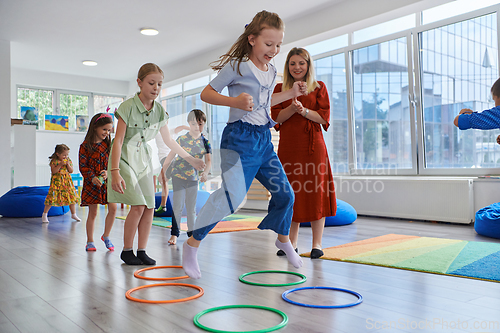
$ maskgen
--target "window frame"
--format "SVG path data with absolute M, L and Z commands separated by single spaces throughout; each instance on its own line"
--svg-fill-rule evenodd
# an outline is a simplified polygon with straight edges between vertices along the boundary
M 347 99 L 348 115 L 348 131 L 349 135 L 348 139 L 349 175 L 355 176 L 388 175 L 417 175 L 418 168 L 417 157 L 417 148 L 415 144 L 416 132 L 415 126 L 411 126 L 410 129 L 412 146 L 411 150 L 412 164 L 412 168 L 380 169 L 382 168 L 365 169 L 357 168 L 356 143 L 355 136 L 354 107 L 353 64 L 354 59 L 353 55 L 354 51 L 362 48 L 401 38 L 406 38 L 408 71 L 408 83 L 409 87 L 414 87 L 413 81 L 412 52 L 413 47 L 411 29 L 354 44 L 350 43 L 350 45 L 346 47 L 319 54 L 312 57 L 314 61 L 330 56 L 344 53 L 346 74 Z M 410 124 L 415 124 L 415 106 L 412 102 L 414 95 L 414 89 L 411 88 L 408 95 L 410 118 Z M 352 36 L 352 32 L 348 35 Z M 349 38 L 350 42 L 353 39 Z M 345 175 L 343 173 L 338 175 Z
M 16 116 L 19 117 L 20 107 L 18 97 L 18 89 L 24 89 L 39 90 L 52 91 L 53 97 L 52 101 L 52 105 L 53 115 L 61 115 L 60 110 L 61 106 L 60 101 L 60 95 L 63 94 L 75 95 L 88 96 L 88 103 L 87 107 L 89 120 L 91 119 L 95 113 L 94 106 L 94 95 L 122 98 L 125 102 L 126 96 L 121 95 L 117 94 L 113 94 L 93 92 L 89 92 L 54 88 L 46 88 L 37 86 L 18 84 L 16 87 Z M 76 131 L 71 129 L 68 131 L 61 131 L 61 133 L 71 133 Z M 46 130 L 42 128 L 38 130 Z
M 497 56 L 498 75 L 500 78 L 500 3 L 469 12 L 426 24 L 422 24 L 423 13 L 424 9 L 415 11 L 415 27 L 357 43 L 353 42 L 355 32 L 366 28 L 357 26 L 346 33 L 344 29 L 338 36 L 330 36 L 326 39 L 331 39 L 347 34 L 348 41 L 347 46 L 312 55 L 312 60 L 315 61 L 327 57 L 343 53 L 345 61 L 348 131 L 348 173 L 336 173 L 340 175 L 365 176 L 402 176 L 406 175 L 415 176 L 476 176 L 500 173 L 500 168 L 426 168 L 424 156 L 424 118 L 422 101 L 423 95 L 421 77 L 422 65 L 420 57 L 420 41 L 422 32 L 489 14 L 496 14 L 497 22 L 497 45 L 499 49 Z M 411 168 L 381 169 L 382 168 L 367 169 L 357 168 L 354 108 L 353 55 L 355 50 L 400 38 L 406 38 L 406 51 L 408 71 L 408 108 L 410 125 L 411 145 Z M 210 131 L 213 108 L 205 102 L 203 110 L 207 112 L 207 130 L 213 142 Z M 182 109 L 185 110 L 186 96 L 195 93 L 196 89 L 186 91 L 182 82 L 182 92 L 178 94 L 168 95 L 168 99 L 181 94 L 183 99 Z M 196 74 L 200 78 L 207 75 L 207 70 Z M 407 12 L 391 19 L 394 19 L 408 15 Z M 169 83 L 172 85 L 179 84 L 179 80 Z M 209 74 L 209 81 L 217 74 Z M 184 82 L 188 82 L 186 77 Z M 204 88 L 200 87 L 200 91 Z
M 500 45 L 500 4 L 497 4 L 453 17 L 418 26 L 412 30 L 415 37 L 413 41 L 413 45 L 414 53 L 413 58 L 415 70 L 415 96 L 413 102 L 417 108 L 417 127 L 418 139 L 416 146 L 421 147 L 418 151 L 418 174 L 424 176 L 480 176 L 500 173 L 500 168 L 425 168 L 424 133 L 424 116 L 421 75 L 423 67 L 421 61 L 419 52 L 421 35 L 423 32 L 435 29 L 460 22 L 470 20 L 482 16 L 492 14 L 496 14 L 497 20 L 497 45 Z M 498 76 L 500 77 L 500 49 L 497 55 Z

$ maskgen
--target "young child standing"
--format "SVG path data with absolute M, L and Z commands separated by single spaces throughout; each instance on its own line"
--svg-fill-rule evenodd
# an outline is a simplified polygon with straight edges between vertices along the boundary
M 49 190 L 44 203 L 45 204 L 44 211 L 42 215 L 42 223 L 49 223 L 47 214 L 51 207 L 52 206 L 65 206 L 69 205 L 72 218 L 77 221 L 82 221 L 76 214 L 76 206 L 74 206 L 80 202 L 80 199 L 74 185 L 70 174 L 73 173 L 73 164 L 69 156 L 69 152 L 70 148 L 64 144 L 56 145 L 54 153 L 49 157 L 52 177 Z
M 105 183 L 107 179 L 107 170 L 108 160 L 111 143 L 110 134 L 113 127 L 113 120 L 111 115 L 107 113 L 97 113 L 91 120 L 84 142 L 80 145 L 79 156 L 79 168 L 84 180 L 81 195 L 81 207 L 88 206 L 89 210 L 86 224 L 87 238 L 86 251 L 96 251 L 93 237 L 94 233 L 94 228 L 98 205 L 108 205 L 108 213 L 105 219 L 105 227 L 104 232 L 101 238 L 104 242 L 107 249 L 113 252 L 114 246 L 110 240 L 109 235 L 115 219 L 117 208 L 116 203 L 108 203 L 107 198 L 107 189 Z
M 211 147 L 209 142 L 202 134 L 206 121 L 206 115 L 200 109 L 193 109 L 188 115 L 189 132 L 179 137 L 176 141 L 182 148 L 189 152 L 191 156 L 201 159 L 204 155 L 206 167 L 200 174 L 181 157 L 177 157 L 172 164 L 170 176 L 172 180 L 173 192 L 173 211 L 172 220 L 171 237 L 168 243 L 172 245 L 176 244 L 177 238 L 180 234 L 179 228 L 181 220 L 181 215 L 185 204 L 186 207 L 188 231 L 188 236 L 191 236 L 195 221 L 196 213 L 196 205 L 198 189 L 198 181 L 206 182 L 208 178 L 208 174 L 211 164 Z M 176 153 L 170 152 L 164 162 L 163 169 L 167 169 Z
M 164 143 L 198 170 L 202 170 L 205 166 L 202 160 L 196 159 L 183 150 L 171 137 L 167 126 L 168 116 L 160 103 L 155 101 L 161 89 L 163 78 L 163 72 L 156 64 L 146 63 L 139 69 L 137 81 L 140 91 L 133 97 L 123 102 L 115 113 L 118 120 L 115 136 L 112 145 L 108 166 L 108 175 L 111 179 L 108 183 L 108 202 L 123 203 L 131 206 L 124 224 L 124 247 L 120 257 L 127 265 L 153 265 L 157 262 L 148 256 L 145 250 L 152 224 L 155 202 L 155 196 L 153 182 L 151 148 L 146 142 L 152 140 L 160 130 Z M 133 252 L 133 242 L 137 230 L 138 234 L 138 244 L 137 257 Z
M 198 214 L 193 234 L 183 245 L 182 261 L 185 272 L 192 278 L 200 278 L 201 274 L 197 260 L 198 246 L 212 228 L 224 217 L 234 212 L 243 200 L 254 178 L 258 179 L 272 194 L 267 215 L 257 228 L 274 230 L 278 235 L 275 245 L 285 252 L 290 263 L 297 268 L 302 267 L 302 260 L 292 247 L 288 236 L 290 228 L 294 198 L 293 192 L 271 142 L 270 128 L 276 124 L 270 117 L 270 107 L 285 100 L 297 97 L 305 93 L 306 86 L 297 81 L 290 90 L 272 95 L 275 84 L 277 71 L 270 62 L 279 52 L 284 36 L 284 24 L 277 14 L 261 10 L 245 28 L 244 32 L 227 53 L 220 58 L 212 68 L 220 72 L 201 93 L 201 99 L 210 104 L 230 106 L 230 113 L 228 123 L 223 132 L 221 142 L 221 166 L 223 183 L 221 188 L 211 194 L 207 202 Z M 227 85 L 230 97 L 220 94 Z

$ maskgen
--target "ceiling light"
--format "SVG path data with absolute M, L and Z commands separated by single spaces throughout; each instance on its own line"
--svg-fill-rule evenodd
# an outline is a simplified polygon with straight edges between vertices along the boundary
M 95 61 L 90 60 L 89 60 L 82 61 L 82 64 L 88 66 L 97 66 L 97 62 Z
M 151 36 L 157 35 L 159 33 L 158 30 L 151 28 L 143 28 L 139 31 L 144 35 Z

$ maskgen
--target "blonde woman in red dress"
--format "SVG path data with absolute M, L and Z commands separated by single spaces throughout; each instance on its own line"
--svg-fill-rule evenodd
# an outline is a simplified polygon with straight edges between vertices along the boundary
M 295 200 L 290 235 L 290 241 L 297 252 L 297 245 L 300 223 L 311 222 L 312 234 L 312 243 L 311 258 L 315 259 L 323 256 L 322 245 L 322 238 L 326 216 L 335 216 L 336 210 L 336 199 L 332 173 L 321 127 L 326 131 L 329 127 L 330 107 L 328 92 L 324 82 L 316 81 L 310 54 L 304 48 L 293 48 L 289 53 L 285 63 L 283 84 L 277 84 L 273 93 L 289 90 L 296 81 L 305 82 L 307 86 L 307 94 L 273 106 L 271 110 L 271 116 L 278 123 L 275 127 L 280 133 L 278 155 L 295 195 Z M 282 251 L 278 251 L 277 255 L 285 255 Z

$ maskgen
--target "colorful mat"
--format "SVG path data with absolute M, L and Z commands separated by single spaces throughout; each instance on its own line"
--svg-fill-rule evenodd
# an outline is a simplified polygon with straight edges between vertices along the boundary
M 210 233 L 218 233 L 238 231 L 251 230 L 256 230 L 263 218 L 261 217 L 250 216 L 234 214 L 225 218 L 217 224 L 215 228 L 210 231 Z M 153 225 L 162 227 L 171 228 L 172 221 L 172 217 L 153 217 Z M 182 217 L 180 229 L 183 231 L 187 231 L 187 221 L 186 217 Z M 123 216 L 116 218 L 124 220 L 127 217 Z
M 468 241 L 437 238 L 389 234 L 386 235 L 324 249 L 324 259 L 374 265 L 395 268 L 462 277 L 500 282 L 500 243 L 495 243 Z M 309 253 L 305 253 L 301 256 L 309 256 Z

